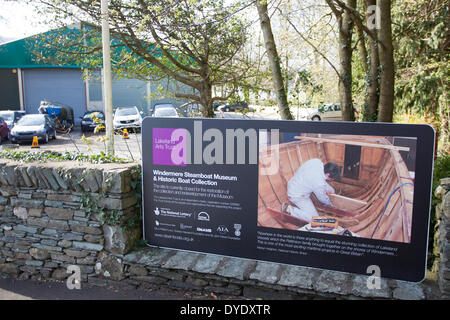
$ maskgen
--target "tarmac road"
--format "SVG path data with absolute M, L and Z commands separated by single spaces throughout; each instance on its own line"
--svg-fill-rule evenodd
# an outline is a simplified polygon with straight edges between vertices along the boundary
M 44 151 L 54 151 L 62 153 L 67 152 L 78 152 L 86 154 L 97 154 L 102 151 L 106 153 L 106 144 L 100 139 L 104 136 L 103 132 L 94 134 L 93 132 L 82 133 L 80 128 L 75 128 L 75 130 L 68 134 L 57 134 L 57 140 L 50 140 L 48 144 L 40 143 L 38 149 L 31 148 L 31 143 L 22 143 L 18 145 L 12 145 L 7 141 L 3 143 L 2 148 L 13 149 L 11 150 Z M 123 139 L 122 135 L 118 134 L 114 136 L 114 142 L 115 156 L 136 162 L 140 162 L 142 157 L 141 148 L 141 133 L 135 133 L 129 132 L 129 139 Z
M 0 275 L 0 300 L 198 300 L 235 299 L 240 297 L 224 296 L 217 296 L 213 294 L 203 294 L 165 288 L 155 289 L 129 289 L 107 288 L 95 286 L 83 282 L 79 290 L 75 289 L 69 290 L 64 282 L 50 281 L 21 280 L 10 278 L 2 278 Z

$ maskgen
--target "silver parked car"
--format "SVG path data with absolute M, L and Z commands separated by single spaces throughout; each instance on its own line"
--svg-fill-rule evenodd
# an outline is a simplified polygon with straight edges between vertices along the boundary
M 114 129 L 116 130 L 133 128 L 136 129 L 140 129 L 142 124 L 142 118 L 141 113 L 135 105 L 130 107 L 118 107 L 115 111 L 113 121 Z
M 154 117 L 179 117 L 179 115 L 177 111 L 174 107 L 166 107 L 162 108 L 156 108 L 153 114 Z
M 29 141 L 32 141 L 35 135 L 38 139 L 38 140 L 48 144 L 49 138 L 56 139 L 56 128 L 55 124 L 53 120 L 49 115 L 45 114 L 27 114 L 20 119 L 10 132 L 10 139 L 12 143 L 17 143 Z
M 322 105 L 312 111 L 310 111 L 306 114 L 302 117 L 308 119 L 306 120 L 321 121 L 341 121 L 342 119 L 342 115 L 340 103 L 331 103 L 333 104 L 328 104 Z M 354 110 L 356 114 L 358 111 L 354 106 Z

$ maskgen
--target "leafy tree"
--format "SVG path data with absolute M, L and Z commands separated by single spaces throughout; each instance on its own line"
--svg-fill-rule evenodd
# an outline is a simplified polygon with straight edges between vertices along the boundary
M 235 14 L 246 7 L 239 2 L 225 6 L 224 0 L 110 0 L 110 28 L 113 40 L 111 46 L 123 48 L 115 58 L 115 68 L 123 72 L 147 78 L 153 75 L 168 77 L 184 84 L 192 88 L 192 93 L 176 92 L 175 97 L 188 99 L 203 105 L 203 116 L 208 117 L 214 116 L 212 105 L 215 100 L 226 100 L 236 88 L 240 78 L 244 76 L 250 65 L 239 53 L 247 39 L 245 22 Z M 46 6 L 47 10 L 53 13 L 56 19 L 77 21 L 89 26 L 89 31 L 85 30 L 82 36 L 77 38 L 78 52 L 66 50 L 67 55 L 74 54 L 78 57 L 88 57 L 89 63 L 102 61 L 96 53 L 102 48 L 98 32 L 101 20 L 100 1 L 73 0 L 69 1 L 57 0 L 30 0 Z M 73 38 L 62 37 L 51 40 L 52 48 L 58 48 L 62 54 L 65 48 L 76 48 Z M 213 96 L 213 87 L 225 84 L 233 84 L 226 96 Z M 69 39 L 73 44 L 68 45 Z
M 288 120 L 292 120 L 293 118 L 289 108 L 286 91 L 284 84 L 279 55 L 278 54 L 268 12 L 267 1 L 265 0 L 256 0 L 256 6 L 258 11 L 260 23 L 264 39 L 267 54 L 270 64 L 270 68 L 272 73 L 273 85 L 277 100 L 279 112 L 282 119 Z
M 421 0 L 414 1 L 398 0 L 393 8 L 393 30 L 396 41 L 395 57 L 397 68 L 396 86 L 395 90 L 397 111 L 409 114 L 415 114 L 419 117 L 434 125 L 438 135 L 438 149 L 443 151 L 450 152 L 449 128 L 450 124 L 449 83 L 450 76 L 449 55 L 450 33 L 448 27 L 450 21 L 448 1 L 444 0 L 437 0 L 433 1 Z

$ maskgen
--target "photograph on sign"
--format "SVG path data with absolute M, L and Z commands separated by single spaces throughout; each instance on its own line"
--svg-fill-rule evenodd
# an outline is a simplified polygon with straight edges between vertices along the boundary
M 415 144 L 416 138 L 364 136 L 294 133 L 281 133 L 282 143 L 274 145 L 264 140 L 260 141 L 258 197 L 258 226 L 365 238 L 409 243 L 411 239 L 412 213 L 414 192 L 415 148 L 398 146 L 394 145 L 395 139 L 409 139 Z M 272 174 L 267 173 L 265 164 L 274 151 L 278 152 L 278 169 Z M 409 169 L 404 159 L 411 163 Z

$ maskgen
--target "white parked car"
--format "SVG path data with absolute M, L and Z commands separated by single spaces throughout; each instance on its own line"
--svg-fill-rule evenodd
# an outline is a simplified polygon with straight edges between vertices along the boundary
M 142 124 L 142 115 L 141 117 L 142 112 L 139 111 L 135 105 L 130 107 L 118 107 L 115 111 L 113 120 L 114 128 L 115 130 L 132 128 L 136 129 L 140 129 Z
M 155 109 L 153 116 L 156 117 L 179 117 L 179 115 L 177 111 L 174 107 L 162 107 Z

